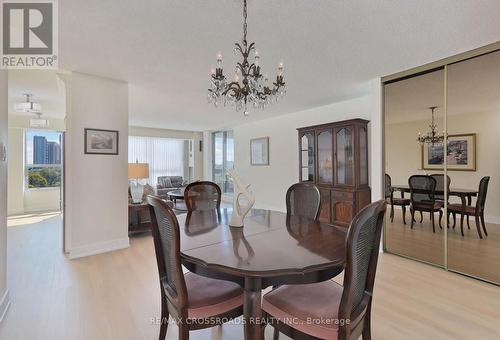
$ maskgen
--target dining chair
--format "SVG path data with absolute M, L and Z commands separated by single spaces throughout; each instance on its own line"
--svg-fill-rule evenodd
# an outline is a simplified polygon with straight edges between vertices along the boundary
M 216 183 L 208 181 L 198 181 L 190 184 L 185 188 L 184 193 L 184 200 L 188 211 L 203 210 L 211 210 L 215 209 L 219 210 L 221 202 L 221 189 Z
M 266 322 L 275 328 L 275 334 L 274 339 L 278 339 L 280 332 L 294 339 L 357 339 L 361 334 L 365 340 L 371 338 L 370 324 L 373 289 L 378 258 L 382 226 L 386 208 L 386 202 L 382 200 L 369 205 L 360 211 L 353 219 L 348 230 L 346 248 L 346 262 L 343 286 L 331 280 L 310 284 L 286 285 L 281 286 L 264 295 L 262 305 L 263 312 Z
M 321 204 L 321 195 L 319 189 L 315 184 L 302 182 L 294 184 L 287 190 L 286 197 L 287 214 L 301 216 L 315 220 L 319 219 Z
M 394 220 L 394 206 L 401 206 L 402 212 L 403 223 L 406 224 L 406 207 L 410 205 L 410 200 L 404 197 L 404 192 L 401 192 L 401 198 L 394 198 L 394 191 L 392 187 L 392 180 L 389 174 L 385 174 L 385 197 L 386 201 L 391 207 L 390 217 L 392 223 Z
M 436 191 L 444 192 L 445 185 L 444 182 L 444 174 L 431 174 L 430 177 L 434 178 L 436 181 Z M 435 196 L 436 201 L 444 202 L 445 200 L 444 193 L 443 195 L 437 194 Z M 448 194 L 450 192 L 451 178 L 447 175 L 447 183 L 446 185 Z
M 179 327 L 179 339 L 184 340 L 189 339 L 189 331 L 220 325 L 224 322 L 240 316 L 243 312 L 243 290 L 238 284 L 228 281 L 218 280 L 205 277 L 192 273 L 183 274 L 180 251 L 180 231 L 178 222 L 175 214 L 165 201 L 155 196 L 148 196 L 147 200 L 149 204 L 152 222 L 152 231 L 158 269 L 161 297 L 161 322 L 159 339 L 164 340 L 166 336 L 170 315 Z
M 430 214 L 433 230 L 435 233 L 435 222 L 434 213 L 439 211 L 439 225 L 442 229 L 442 219 L 443 213 L 442 208 L 444 204 L 443 202 L 436 202 L 435 195 L 436 181 L 433 177 L 425 175 L 412 175 L 408 181 L 410 189 L 410 201 L 411 223 L 411 228 L 413 228 L 415 211 L 424 212 L 429 212 Z
M 484 214 L 486 199 L 490 177 L 491 176 L 484 176 L 480 181 L 478 194 L 475 206 L 465 206 L 465 211 L 462 215 L 462 204 L 448 204 L 448 219 L 450 214 L 452 214 L 454 219 L 454 223 L 453 227 L 455 227 L 456 221 L 456 213 L 461 214 L 461 224 L 462 236 L 463 234 L 463 224 L 464 216 L 468 217 L 473 215 L 475 218 L 476 226 L 479 237 L 482 238 L 481 225 L 485 235 L 485 236 L 489 236 L 487 232 L 484 218 Z

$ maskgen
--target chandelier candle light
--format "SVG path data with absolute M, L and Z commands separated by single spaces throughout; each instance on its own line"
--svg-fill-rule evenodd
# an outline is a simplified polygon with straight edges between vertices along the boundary
M 443 144 L 445 139 L 444 132 L 441 134 L 435 130 L 437 130 L 437 124 L 435 123 L 435 119 L 434 112 L 437 107 L 438 106 L 433 106 L 428 108 L 432 111 L 432 114 L 431 123 L 429 126 L 431 130 L 425 135 L 422 135 L 419 131 L 418 135 L 417 142 L 421 144 L 430 144 L 433 146 L 436 144 Z
M 268 84 L 268 77 L 262 75 L 260 65 L 260 56 L 255 47 L 255 43 L 248 44 L 247 39 L 247 0 L 244 0 L 243 16 L 244 18 L 242 44 L 236 42 L 234 50 L 236 54 L 240 54 L 243 60 L 237 63 L 233 81 L 228 82 L 223 70 L 223 60 L 221 52 L 217 57 L 217 66 L 211 72 L 211 86 L 208 90 L 208 101 L 218 107 L 221 103 L 225 106 L 228 104 L 234 107 L 236 111 L 244 110 L 244 115 L 248 116 L 248 105 L 258 108 L 263 109 L 268 105 L 278 101 L 282 97 L 286 94 L 283 72 L 284 68 L 283 63 L 279 63 L 276 80 L 271 87 Z M 253 63 L 249 61 L 250 56 L 253 52 Z

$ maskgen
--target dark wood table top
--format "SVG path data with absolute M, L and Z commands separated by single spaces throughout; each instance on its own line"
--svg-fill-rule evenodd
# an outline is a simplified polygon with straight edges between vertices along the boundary
M 343 267 L 345 260 L 345 242 L 347 229 L 295 216 L 287 217 L 286 213 L 274 211 L 253 209 L 245 219 L 245 226 L 241 228 L 228 227 L 228 223 L 231 216 L 231 209 L 221 209 L 220 214 L 215 211 L 197 211 L 178 216 L 181 233 L 181 255 L 184 260 L 204 267 L 209 270 L 213 270 L 240 277 L 255 276 L 263 277 L 278 275 L 302 275 L 308 272 L 334 267 Z
M 253 209 L 245 218 L 243 229 L 228 226 L 231 215 L 231 209 L 204 211 L 194 211 L 178 217 L 181 233 L 181 256 L 184 266 L 192 272 L 209 277 L 233 281 L 243 286 L 244 335 L 245 340 L 262 340 L 261 326 L 262 322 L 261 297 L 262 289 L 271 286 L 298 283 L 311 283 L 327 280 L 337 275 L 343 270 L 345 262 L 345 244 L 347 229 L 274 211 Z
M 472 196 L 476 196 L 478 192 L 477 189 L 469 189 L 455 188 L 451 187 L 449 191 L 449 195 L 457 196 L 466 195 Z M 392 185 L 393 190 L 409 192 L 410 191 L 410 187 L 406 184 L 407 185 Z M 436 194 L 441 195 L 445 193 L 443 192 L 445 191 L 436 189 L 435 192 Z

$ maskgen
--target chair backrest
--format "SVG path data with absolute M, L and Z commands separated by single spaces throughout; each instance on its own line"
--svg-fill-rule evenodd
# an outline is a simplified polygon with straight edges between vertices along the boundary
M 147 200 L 150 206 L 152 230 L 159 275 L 160 283 L 168 299 L 178 310 L 182 310 L 187 304 L 187 290 L 181 265 L 180 248 L 180 231 L 177 219 L 175 214 L 165 201 L 155 196 L 148 196 Z
M 364 208 L 356 215 L 351 223 L 348 231 L 346 249 L 346 264 L 343 284 L 344 288 L 339 310 L 339 320 L 351 320 L 351 322 L 362 315 L 371 302 L 380 245 L 381 233 L 384 218 L 386 210 L 386 201 L 379 201 L 369 205 Z M 341 327 L 342 332 L 348 332 L 347 337 L 342 338 L 349 338 L 350 331 L 349 327 Z
M 315 220 L 318 220 L 321 206 L 321 195 L 318 188 L 315 184 L 303 182 L 305 183 L 298 183 L 294 184 L 287 190 L 286 197 L 287 214 L 292 215 L 301 216 Z
M 385 175 L 385 183 L 384 181 L 385 187 L 385 198 L 391 198 L 392 194 L 392 181 L 390 175 L 386 174 Z
M 435 202 L 435 198 L 436 180 L 430 176 L 422 175 L 414 175 L 409 178 L 408 182 L 410 189 L 410 200 L 413 206 L 433 206 Z
M 481 179 L 479 186 L 479 190 L 478 195 L 476 202 L 476 208 L 480 213 L 484 212 L 485 205 L 489 182 L 490 180 L 490 176 L 486 176 Z
M 208 181 L 199 181 L 189 184 L 185 189 L 184 194 L 184 198 L 186 205 L 188 211 L 203 210 L 207 210 L 220 209 L 221 197 L 221 189 L 216 183 Z
M 440 191 L 444 192 L 445 185 L 444 181 L 444 174 L 431 174 L 430 177 L 434 178 L 436 181 L 436 191 Z M 448 194 L 450 190 L 451 180 L 450 176 L 447 175 L 447 181 L 446 186 Z M 445 201 L 444 200 L 444 194 L 442 195 L 437 195 L 436 193 L 435 198 L 441 200 Z

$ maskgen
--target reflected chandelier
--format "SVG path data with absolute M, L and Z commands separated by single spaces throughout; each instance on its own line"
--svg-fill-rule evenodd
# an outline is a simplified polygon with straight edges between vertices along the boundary
M 242 61 L 237 63 L 233 82 L 228 82 L 223 70 L 223 62 L 222 55 L 219 53 L 217 57 L 217 67 L 211 71 L 211 85 L 208 91 L 208 101 L 218 107 L 221 103 L 225 106 L 228 104 L 234 107 L 236 111 L 244 110 L 244 115 L 248 116 L 248 106 L 250 105 L 256 108 L 264 109 L 268 105 L 277 101 L 286 94 L 285 83 L 283 77 L 283 63 L 279 63 L 276 80 L 271 87 L 268 84 L 268 77 L 262 75 L 259 63 L 260 57 L 258 52 L 255 47 L 255 43 L 248 44 L 247 39 L 247 0 L 244 0 L 243 15 L 244 20 L 243 29 L 243 37 L 242 44 L 238 43 L 235 44 L 234 52 L 241 55 Z M 253 51 L 253 62 L 249 61 L 250 55 Z
M 441 134 L 435 130 L 437 130 L 437 124 L 435 123 L 435 119 L 434 112 L 437 107 L 438 106 L 433 106 L 428 108 L 431 110 L 431 124 L 429 125 L 430 129 L 430 130 L 427 134 L 423 135 L 419 132 L 417 140 L 418 143 L 423 144 L 429 144 L 433 146 L 437 144 L 443 144 L 445 139 L 444 134 L 445 133 Z

